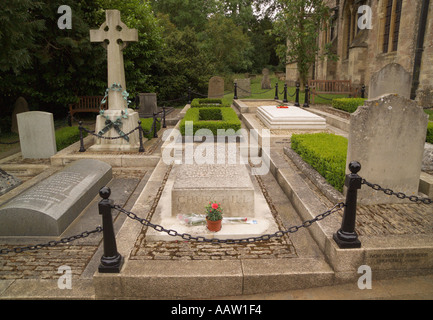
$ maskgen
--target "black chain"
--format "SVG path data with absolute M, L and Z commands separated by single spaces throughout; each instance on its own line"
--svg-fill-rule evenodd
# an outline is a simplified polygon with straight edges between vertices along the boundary
M 5 145 L 10 145 L 15 144 L 20 142 L 18 139 L 17 141 L 9 142 L 0 142 L 0 144 Z
M 61 240 L 53 240 L 43 244 L 39 244 L 26 246 L 22 247 L 17 247 L 10 249 L 4 248 L 6 249 L 0 249 L 0 255 L 3 254 L 8 254 L 12 252 L 19 253 L 21 253 L 27 251 L 37 250 L 48 247 L 53 247 L 58 245 L 59 244 L 66 244 L 73 241 L 87 237 L 94 233 L 98 233 L 103 231 L 103 227 L 99 226 L 97 228 L 91 231 L 85 231 L 77 235 L 72 236 L 60 239 Z
M 295 233 L 300 229 L 310 227 L 314 223 L 321 220 L 345 207 L 345 203 L 341 202 L 330 209 L 310 220 L 305 221 L 302 225 L 294 226 L 282 231 L 278 231 L 272 234 L 267 234 L 255 237 L 236 239 L 219 239 L 215 238 L 209 239 L 202 236 L 193 236 L 187 233 L 180 233 L 172 229 L 167 229 L 159 225 L 151 223 L 149 220 L 143 218 L 139 218 L 135 213 L 125 210 L 118 205 L 114 205 L 111 207 L 125 214 L 130 218 L 139 222 L 145 226 L 150 227 L 159 232 L 164 232 L 173 237 L 180 237 L 185 240 L 191 241 L 190 240 L 209 243 L 225 243 L 229 244 L 246 243 L 252 243 L 260 241 L 266 241 L 272 238 L 281 237 L 289 233 Z
M 402 192 L 395 192 L 392 190 L 388 188 L 384 188 L 377 184 L 375 184 L 371 183 L 364 179 L 362 179 L 362 184 L 364 184 L 370 187 L 374 190 L 384 192 L 386 195 L 395 196 L 400 199 L 407 199 L 411 201 L 419 204 L 423 203 L 424 204 L 432 204 L 433 200 L 428 198 L 422 198 L 414 195 L 410 196 L 408 196 Z

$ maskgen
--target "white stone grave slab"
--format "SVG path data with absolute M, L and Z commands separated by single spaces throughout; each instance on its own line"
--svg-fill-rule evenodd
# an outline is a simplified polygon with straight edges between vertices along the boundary
M 299 107 L 292 106 L 288 106 L 288 108 L 279 108 L 275 106 L 262 106 L 257 109 L 257 117 L 270 129 L 314 129 L 321 130 L 326 129 L 326 119 L 305 110 Z
M 40 159 L 49 158 L 57 153 L 55 134 L 53 115 L 52 113 L 37 111 L 31 111 L 18 114 L 17 115 L 18 128 L 22 155 L 23 158 L 34 159 Z
M 102 187 L 106 185 L 112 178 L 112 171 L 111 166 L 104 162 L 91 159 L 82 159 L 71 164 L 61 171 L 40 182 L 12 199 L 0 207 L 0 236 L 59 236 L 94 198 Z

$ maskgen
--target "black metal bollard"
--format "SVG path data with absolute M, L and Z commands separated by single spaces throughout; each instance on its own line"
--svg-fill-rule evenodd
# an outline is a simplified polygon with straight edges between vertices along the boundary
M 188 87 L 188 99 L 187 104 L 191 104 L 191 89 L 192 88 Z
M 139 139 L 139 152 L 144 152 L 145 150 L 143 144 L 143 130 L 141 124 L 141 120 L 139 120 L 138 123 Z
M 162 127 L 164 128 L 168 127 L 166 125 L 166 107 L 162 107 L 163 111 L 163 123 Z
M 68 126 L 71 127 L 72 125 L 72 118 L 71 113 L 72 112 L 68 111 L 67 120 Z
M 278 88 L 278 83 L 276 83 L 275 86 L 275 95 L 274 99 L 277 100 L 279 99 L 278 93 L 279 95 Z
M 310 107 L 309 106 L 309 92 L 310 90 L 308 85 L 306 85 L 305 88 L 305 99 L 303 107 L 306 108 Z
M 287 91 L 287 84 L 284 84 L 284 96 L 283 103 L 287 103 L 288 102 Z
M 366 87 L 364 84 L 361 88 L 361 98 L 365 98 L 365 93 Z
M 153 138 L 158 138 L 157 129 L 157 113 L 153 113 L 153 121 L 152 126 L 153 134 Z
M 347 187 L 346 204 L 343 217 L 341 228 L 333 235 L 333 239 L 341 249 L 361 248 L 361 243 L 355 230 L 356 218 L 357 196 L 357 190 L 361 189 L 362 179 L 357 173 L 361 170 L 361 166 L 359 162 L 354 161 L 349 164 L 349 169 L 351 172 L 351 174 L 346 175 L 345 186 Z
M 103 199 L 99 202 L 98 206 L 99 210 L 99 214 L 102 215 L 103 225 L 103 236 L 104 252 L 101 258 L 100 263 L 98 270 L 101 273 L 119 273 L 121 268 L 123 264 L 123 257 L 118 253 L 114 231 L 113 221 L 111 212 L 112 200 L 109 199 L 111 192 L 110 188 L 104 187 L 98 192 Z
M 237 92 L 237 84 L 235 81 L 234 86 L 234 98 L 235 100 L 238 99 Z
M 82 125 L 82 121 L 79 121 L 79 125 L 80 139 L 80 147 L 79 152 L 84 152 L 86 151 L 84 147 L 83 135 L 82 131 L 83 131 Z
M 300 107 L 298 106 L 300 106 L 299 99 L 300 88 L 300 84 L 298 81 L 296 84 L 296 95 L 295 102 L 294 106 Z

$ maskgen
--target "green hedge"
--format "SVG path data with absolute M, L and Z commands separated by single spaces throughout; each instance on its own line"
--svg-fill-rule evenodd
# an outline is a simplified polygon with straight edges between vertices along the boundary
M 429 122 L 428 124 L 427 133 L 426 142 L 433 144 L 433 122 Z
M 202 129 L 209 129 L 216 137 L 218 129 L 225 129 L 223 130 L 233 129 L 236 133 L 241 127 L 241 123 L 235 111 L 231 108 L 206 107 L 204 108 L 190 108 L 186 113 L 180 124 L 180 130 L 182 135 L 185 135 L 185 121 L 193 121 L 193 134 L 195 134 L 197 130 Z
M 220 99 L 202 98 L 195 98 L 191 103 L 191 107 L 194 108 L 201 108 L 206 107 L 204 108 L 211 107 L 230 107 L 230 103 L 229 102 L 224 100 L 225 99 Z
M 154 130 L 150 131 L 152 127 L 153 122 L 153 118 L 140 118 L 141 124 L 142 130 L 143 128 L 144 137 L 145 137 L 150 140 L 151 139 L 153 138 L 154 134 Z M 162 119 L 158 118 L 159 122 L 158 121 L 156 125 L 156 129 L 157 133 L 160 129 L 161 127 L 161 120 Z M 148 133 L 146 132 L 151 131 Z
M 338 109 L 352 113 L 356 111 L 358 107 L 364 105 L 364 101 L 367 99 L 361 98 L 339 98 L 337 99 L 333 99 L 332 102 L 332 106 L 337 109 Z
M 55 132 L 57 151 L 59 151 L 63 149 L 80 140 L 80 133 L 78 127 L 62 127 L 64 128 L 57 129 Z M 83 138 L 87 136 L 87 132 L 83 131 Z
M 344 137 L 326 133 L 319 133 L 317 134 L 294 134 L 291 139 L 291 146 L 294 151 L 299 154 L 302 159 L 309 164 L 323 176 L 329 184 L 341 192 L 343 191 L 343 189 L 345 178 L 346 158 L 347 154 L 348 140 Z

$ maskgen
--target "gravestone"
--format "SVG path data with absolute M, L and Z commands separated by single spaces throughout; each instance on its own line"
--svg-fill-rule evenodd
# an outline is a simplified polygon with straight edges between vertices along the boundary
M 224 80 L 223 78 L 218 76 L 214 76 L 209 80 L 208 91 L 208 98 L 219 99 L 220 99 L 224 97 Z
M 295 106 L 286 106 L 283 108 L 273 105 L 275 106 L 262 106 L 257 109 L 257 117 L 270 129 L 287 129 L 322 130 L 326 129 L 326 119 Z
M 20 113 L 27 112 L 29 111 L 28 104 L 24 97 L 19 97 L 16 101 L 14 105 L 13 114 L 12 112 L 12 117 L 11 132 L 16 133 L 18 133 L 18 128 L 17 119 L 16 115 Z
M 224 216 L 248 216 L 250 217 L 255 215 L 254 203 L 254 188 L 245 165 L 241 164 L 235 165 L 200 165 L 196 164 L 192 165 L 185 164 L 180 166 L 172 191 L 172 215 L 191 213 L 203 213 L 206 205 L 211 201 L 216 201 L 220 203 L 224 211 Z
M 352 161 L 359 161 L 362 166 L 359 176 L 374 184 L 379 184 L 384 188 L 388 188 L 398 192 L 402 192 L 409 196 L 418 194 L 418 190 L 428 121 L 428 117 L 416 102 L 395 94 L 381 96 L 376 100 L 367 100 L 364 106 L 359 107 L 355 113 L 351 114 L 347 160 L 347 165 Z M 401 201 L 395 196 L 389 196 L 365 185 L 358 192 L 358 199 L 361 204 L 376 204 L 397 203 Z
M 0 196 L 4 194 L 18 186 L 22 183 L 20 180 L 4 171 L 5 170 L 0 169 Z
M 53 115 L 52 113 L 37 111 L 31 111 L 17 114 L 18 129 L 19 131 L 19 137 L 22 155 L 23 159 L 44 159 L 49 158 L 57 153 L 57 152 Z
M 262 71 L 262 75 L 261 88 L 264 89 L 270 89 L 272 88 L 270 79 L 269 74 L 269 69 L 265 68 Z
M 412 78 L 411 74 L 404 69 L 400 64 L 394 63 L 390 63 L 383 68 L 379 71 L 374 74 L 371 78 L 369 86 L 369 99 L 376 99 L 381 96 L 387 94 L 397 94 L 406 98 L 409 99 L 410 97 Z
M 98 30 L 90 30 L 90 42 L 101 42 L 107 51 L 108 88 L 112 88 L 120 85 L 120 90 L 108 90 L 108 110 L 105 110 L 103 115 L 98 115 L 95 127 L 95 132 L 101 134 L 106 138 L 110 138 L 122 136 L 122 133 L 127 133 L 133 130 L 138 126 L 139 114 L 132 109 L 129 108 L 126 100 L 126 85 L 123 55 L 123 50 L 126 46 L 128 42 L 134 42 L 138 41 L 138 31 L 135 29 L 129 29 L 121 20 L 119 10 L 106 10 L 106 21 L 102 24 Z M 137 129 L 133 133 L 126 137 L 111 139 L 96 138 L 96 143 L 89 149 L 94 150 L 99 150 L 118 151 L 136 149 L 139 147 L 139 133 Z M 112 125 L 119 118 L 122 124 L 118 126 Z
M 235 79 L 234 82 L 237 83 L 237 95 L 239 98 L 251 96 L 251 82 L 250 78 L 247 79 Z
M 112 176 L 111 166 L 104 162 L 91 159 L 83 159 L 75 162 L 23 192 L 0 207 L 0 236 L 59 236 L 75 219 L 82 211 L 98 194 L 99 190 L 111 180 Z
M 157 97 L 156 93 L 139 93 L 139 109 L 138 113 L 140 118 L 152 117 L 153 113 L 157 113 L 158 112 L 157 103 Z

